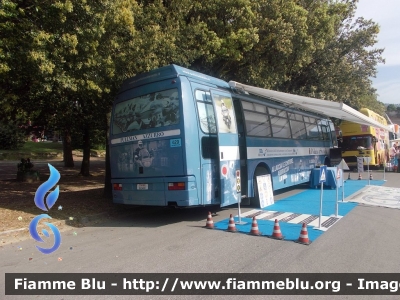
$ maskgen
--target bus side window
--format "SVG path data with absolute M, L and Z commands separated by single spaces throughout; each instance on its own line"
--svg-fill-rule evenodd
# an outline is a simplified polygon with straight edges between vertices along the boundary
M 212 104 L 207 103 L 198 101 L 197 103 L 199 118 L 200 126 L 203 132 L 206 133 L 215 133 L 217 132 L 216 125 L 216 120 L 214 110 Z
M 244 116 L 244 120 L 238 121 L 239 122 L 247 127 L 242 131 L 246 131 L 248 136 L 252 136 L 271 137 L 271 128 L 268 115 L 266 106 L 257 104 L 242 100 L 241 102 L 243 109 Z
M 272 132 L 272 136 L 278 138 L 292 138 L 291 130 L 289 121 L 286 110 L 281 109 L 277 109 L 269 107 L 268 110 L 270 118 Z
M 289 121 L 287 118 L 283 118 L 276 116 L 271 116 L 271 121 L 272 133 L 273 137 L 282 138 L 291 138 L 291 134 Z
M 208 92 L 201 90 L 196 90 L 195 92 L 195 96 L 197 101 L 197 105 L 199 117 L 200 126 L 203 132 L 206 133 L 215 133 L 217 132 L 216 125 L 216 119 L 214 110 L 213 106 L 211 102 L 211 97 L 210 92 Z
M 210 92 L 208 92 L 201 90 L 196 90 L 195 92 L 195 96 L 196 100 L 200 101 L 211 102 L 211 96 Z
M 253 112 L 245 111 L 244 110 L 244 114 L 246 121 L 245 120 L 246 124 L 247 135 L 252 136 L 259 136 L 266 137 L 271 136 L 271 128 L 269 124 L 268 117 L 267 115 Z
M 316 120 L 313 118 L 309 117 L 305 117 L 306 124 L 307 138 L 310 139 L 314 140 L 318 139 L 322 139 L 322 136 L 320 130 L 319 132 L 319 127 L 316 123 Z
M 328 127 L 323 125 L 321 127 L 321 131 L 323 136 L 323 140 L 330 140 L 328 132 Z

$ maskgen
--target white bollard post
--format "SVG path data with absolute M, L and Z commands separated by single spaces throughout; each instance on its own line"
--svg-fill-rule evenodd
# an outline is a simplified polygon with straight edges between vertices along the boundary
M 385 172 L 387 164 L 386 160 L 384 163 L 383 179 L 383 181 L 386 181 L 385 176 Z
M 239 199 L 238 204 L 238 221 L 235 223 L 241 225 L 246 224 L 246 222 L 241 221 L 241 211 L 240 207 L 241 199 Z
M 344 180 L 344 176 L 342 176 L 342 202 L 344 202 L 344 185 L 345 181 Z M 343 172 L 342 173 L 343 175 Z
M 336 178 L 336 205 L 335 216 L 338 217 L 338 181 Z
M 323 192 L 323 182 L 321 182 L 321 186 L 320 201 L 320 207 L 319 222 L 319 229 L 321 229 L 322 212 L 322 208 Z

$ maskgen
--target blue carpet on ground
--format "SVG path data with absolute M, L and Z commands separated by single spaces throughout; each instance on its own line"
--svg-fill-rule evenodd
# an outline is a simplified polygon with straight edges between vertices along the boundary
M 271 236 L 273 232 L 275 219 L 278 219 L 280 229 L 285 240 L 298 241 L 303 222 L 307 224 L 307 231 L 310 242 L 314 241 L 327 230 L 355 207 L 358 203 L 345 202 L 341 202 L 342 196 L 342 188 L 338 188 L 338 217 L 335 216 L 336 210 L 336 189 L 323 189 L 322 217 L 320 222 L 324 225 L 319 227 L 320 200 L 321 188 L 306 190 L 297 194 L 275 202 L 275 203 L 262 209 L 249 211 L 241 214 L 241 221 L 247 223 L 242 225 L 237 223 L 239 220 L 238 216 L 234 216 L 235 226 L 238 232 L 247 234 L 251 231 L 253 215 L 257 220 L 258 229 L 262 236 Z M 344 196 L 345 198 L 357 192 L 368 185 L 368 180 L 346 180 L 344 186 Z M 229 218 L 214 223 L 214 228 L 221 230 L 227 230 L 229 223 Z M 384 180 L 370 180 L 370 185 L 375 185 L 379 186 L 383 184 Z

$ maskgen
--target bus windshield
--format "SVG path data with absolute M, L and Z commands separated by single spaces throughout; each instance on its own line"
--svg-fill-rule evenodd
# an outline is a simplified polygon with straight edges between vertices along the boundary
M 362 147 L 366 149 L 373 149 L 372 141 L 372 137 L 370 136 L 353 136 L 349 137 L 343 137 L 342 149 L 347 150 L 357 150 L 361 149 L 358 147 Z
M 115 104 L 112 132 L 114 134 L 118 134 L 124 132 L 130 132 L 145 129 L 165 126 L 174 125 L 179 123 L 179 106 L 178 89 L 175 88 L 147 94 Z

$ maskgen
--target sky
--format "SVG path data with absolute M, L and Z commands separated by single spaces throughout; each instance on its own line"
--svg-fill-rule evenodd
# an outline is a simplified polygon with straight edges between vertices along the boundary
M 388 104 L 400 104 L 400 19 L 399 15 L 400 11 L 400 0 L 359 0 L 357 6 L 356 17 L 363 17 L 367 19 L 371 19 L 380 26 L 380 32 L 378 35 L 378 41 L 375 48 L 385 48 L 382 57 L 386 60 L 385 64 L 378 64 L 376 78 L 371 78 L 373 82 L 373 87 L 377 89 L 378 101 Z

